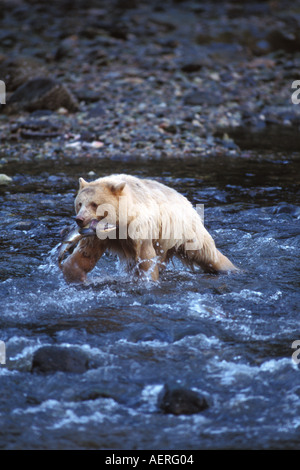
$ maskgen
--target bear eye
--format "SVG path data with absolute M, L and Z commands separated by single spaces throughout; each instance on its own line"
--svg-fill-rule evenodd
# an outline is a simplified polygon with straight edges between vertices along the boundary
M 91 206 L 93 209 L 97 209 L 98 205 L 94 202 L 93 203 L 92 201 Z
M 82 206 L 82 203 L 80 203 L 82 202 L 78 203 L 79 210 Z

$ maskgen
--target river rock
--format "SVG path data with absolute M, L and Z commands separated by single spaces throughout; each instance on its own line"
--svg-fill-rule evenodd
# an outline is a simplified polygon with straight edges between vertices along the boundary
M 56 51 L 54 59 L 58 61 L 59 61 L 68 57 L 73 57 L 78 51 L 77 52 L 78 41 L 76 36 L 70 36 L 72 37 L 68 37 L 61 41 L 61 42 Z
M 33 356 L 31 372 L 44 373 L 52 373 L 58 371 L 77 373 L 84 373 L 89 367 L 89 363 L 87 355 L 78 349 L 58 346 L 44 346 L 35 351 Z
M 184 72 L 190 73 L 199 71 L 203 66 L 203 65 L 201 62 L 197 61 L 187 61 L 189 62 L 185 62 L 181 67 L 181 70 Z
M 222 103 L 223 99 L 221 95 L 217 93 L 213 93 L 211 90 L 209 94 L 206 90 L 200 90 L 198 91 L 194 91 L 187 94 L 184 98 L 184 104 L 187 105 L 194 106 L 203 105 L 218 106 Z
M 0 185 L 7 185 L 12 182 L 12 178 L 5 174 L 0 174 Z
M 182 387 L 177 387 L 171 388 L 166 384 L 163 389 L 160 393 L 158 397 L 158 406 L 164 413 L 168 413 L 176 415 L 185 414 L 193 414 L 198 413 L 208 408 L 208 404 L 205 398 L 198 393 L 189 389 Z
M 7 112 L 13 113 L 20 110 L 33 111 L 43 109 L 51 110 L 54 111 L 60 108 L 65 108 L 71 112 L 78 110 L 78 101 L 66 86 L 53 79 L 45 77 L 40 77 L 29 80 L 18 88 L 11 96 L 7 102 Z
M 273 213 L 276 214 L 289 214 L 294 217 L 299 217 L 300 213 L 300 207 L 290 204 L 284 203 L 280 203 L 279 205 L 274 208 Z
M 15 91 L 19 87 L 29 80 L 35 78 L 39 76 L 47 76 L 47 71 L 45 66 L 38 59 L 30 57 L 16 57 L 14 58 L 8 58 L 2 62 L 1 61 L 0 79 L 4 81 L 6 85 L 6 90 L 9 92 Z

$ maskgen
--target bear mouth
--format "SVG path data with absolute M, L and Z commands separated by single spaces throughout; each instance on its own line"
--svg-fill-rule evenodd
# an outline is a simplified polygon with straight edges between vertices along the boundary
M 80 233 L 82 233 L 82 230 L 91 229 L 89 230 L 94 230 L 96 233 L 96 228 L 99 222 L 99 220 L 97 219 L 92 219 L 90 222 L 80 229 Z
M 116 229 L 118 227 L 114 224 L 111 224 L 107 222 L 103 222 L 100 220 L 96 219 L 92 219 L 89 223 L 80 229 L 79 228 L 79 233 L 83 235 L 87 234 L 88 236 L 93 230 L 95 233 L 99 231 L 102 232 L 109 232 Z

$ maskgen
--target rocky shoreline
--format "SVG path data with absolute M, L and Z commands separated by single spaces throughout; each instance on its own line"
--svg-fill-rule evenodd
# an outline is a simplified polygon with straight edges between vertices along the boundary
M 133 0 L 108 2 L 92 0 L 70 2 L 66 0 L 58 2 L 1 1 L 1 25 L 0 78 L 6 84 L 6 103 L 0 106 L 0 171 L 6 173 L 6 166 L 14 162 L 35 164 L 45 160 L 59 160 L 74 161 L 79 158 L 136 159 L 146 160 L 203 158 L 211 156 L 256 158 L 266 152 L 275 158 L 287 158 L 285 152 L 289 152 L 289 158 L 298 159 L 300 139 L 300 106 L 292 102 L 293 82 L 300 78 L 300 1 L 293 2 L 288 8 L 286 2 L 229 2 L 211 1 L 204 4 L 193 1 L 138 2 Z

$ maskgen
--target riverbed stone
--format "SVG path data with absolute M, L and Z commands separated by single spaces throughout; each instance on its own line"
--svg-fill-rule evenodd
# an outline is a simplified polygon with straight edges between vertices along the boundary
M 41 61 L 33 57 L 25 57 L 20 57 L 8 58 L 1 63 L 0 79 L 6 83 L 6 88 L 7 92 L 11 92 L 15 90 L 29 80 L 41 76 L 47 76 L 48 74 L 47 68 L 45 66 Z
M 46 77 L 39 77 L 29 80 L 19 87 L 17 89 L 10 97 L 7 102 L 7 107 L 6 112 L 14 113 L 21 110 L 32 111 L 44 109 L 55 111 L 60 108 L 64 108 L 71 112 L 78 110 L 78 101 L 66 86 L 53 79 Z
M 192 106 L 205 105 L 219 106 L 222 102 L 222 98 L 221 94 L 213 93 L 214 92 L 207 93 L 207 91 L 203 91 L 202 90 L 198 91 L 194 91 L 190 93 L 187 94 L 184 98 L 184 104 Z
M 33 356 L 31 372 L 42 373 L 53 373 L 57 371 L 76 373 L 84 373 L 89 367 L 88 355 L 77 349 L 59 346 L 44 346 L 35 351 Z

